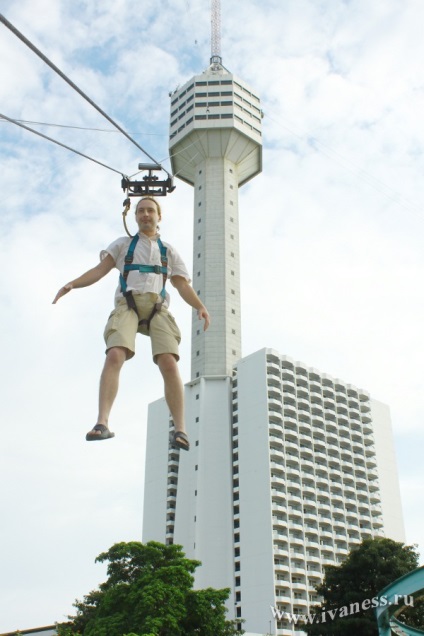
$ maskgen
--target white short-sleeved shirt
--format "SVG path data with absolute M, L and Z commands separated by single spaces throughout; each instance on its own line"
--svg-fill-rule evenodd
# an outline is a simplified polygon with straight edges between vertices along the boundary
M 161 265 L 161 256 L 159 246 L 157 242 L 158 235 L 152 238 L 147 237 L 144 233 L 140 233 L 138 241 L 135 248 L 133 264 L 157 265 Z M 162 274 L 150 273 L 142 273 L 135 270 L 129 272 L 127 280 L 127 290 L 142 293 L 150 292 L 160 294 L 163 286 L 163 278 Z M 115 266 L 122 275 L 125 262 L 125 257 L 127 253 L 132 239 L 129 237 L 120 237 L 109 245 L 109 246 L 99 254 L 102 261 L 109 253 L 115 261 Z M 186 267 L 182 259 L 176 250 L 171 245 L 162 240 L 163 245 L 167 248 L 168 268 L 168 279 L 176 275 L 184 277 L 190 283 L 190 277 Z M 123 297 L 120 282 L 115 293 L 115 304 Z M 166 292 L 165 305 L 169 307 L 170 297 Z

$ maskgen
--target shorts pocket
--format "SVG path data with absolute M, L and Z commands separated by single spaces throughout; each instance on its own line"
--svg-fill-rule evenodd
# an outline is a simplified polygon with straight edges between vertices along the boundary
M 167 314 L 167 318 L 170 323 L 172 333 L 176 338 L 179 344 L 181 340 L 181 333 L 179 328 L 173 315 L 168 311 Z
M 110 315 L 106 324 L 104 331 L 104 338 L 106 342 L 111 333 L 117 330 L 119 325 L 119 320 L 122 313 L 127 310 L 126 305 L 120 305 L 113 310 Z

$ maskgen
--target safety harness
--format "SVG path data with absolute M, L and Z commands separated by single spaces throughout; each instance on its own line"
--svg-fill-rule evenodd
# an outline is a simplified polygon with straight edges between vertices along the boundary
M 133 309 L 139 318 L 140 318 L 134 298 L 131 290 L 127 292 L 127 280 L 129 272 L 136 270 L 142 273 L 149 273 L 162 274 L 163 280 L 163 286 L 160 294 L 161 300 L 155 304 L 150 315 L 145 319 L 139 319 L 139 325 L 144 326 L 149 330 L 151 321 L 155 314 L 160 311 L 166 296 L 165 287 L 168 273 L 167 262 L 168 264 L 167 249 L 158 237 L 157 243 L 160 250 L 161 258 L 161 265 L 155 265 L 133 264 L 135 248 L 140 236 L 136 234 L 130 243 L 128 251 L 125 257 L 125 262 L 123 272 L 120 276 L 121 291 L 126 300 L 129 309 Z

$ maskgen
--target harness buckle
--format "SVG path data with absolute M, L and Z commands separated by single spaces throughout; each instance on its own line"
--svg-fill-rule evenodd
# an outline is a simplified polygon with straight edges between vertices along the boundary
M 162 266 L 156 265 L 154 265 L 153 268 L 153 272 L 157 274 L 161 274 L 162 272 Z
M 127 264 L 131 264 L 133 261 L 133 255 L 128 255 L 128 253 L 125 257 L 124 262 Z

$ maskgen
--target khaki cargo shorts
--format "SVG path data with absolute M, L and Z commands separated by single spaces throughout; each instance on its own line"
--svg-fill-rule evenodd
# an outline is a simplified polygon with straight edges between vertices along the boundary
M 113 347 L 124 347 L 127 351 L 127 360 L 135 355 L 135 341 L 137 332 L 150 336 L 153 359 L 157 363 L 157 355 L 164 353 L 171 353 L 179 361 L 179 351 L 178 346 L 181 340 L 181 334 L 174 318 L 166 307 L 162 306 L 160 311 L 155 314 L 151 321 L 149 332 L 144 325 L 139 327 L 138 320 L 148 318 L 156 302 L 160 301 L 160 296 L 151 292 L 142 294 L 138 293 L 133 294 L 140 318 L 138 318 L 134 310 L 128 308 L 125 298 L 121 299 L 110 315 L 104 331 L 104 337 L 106 345 L 106 352 Z

